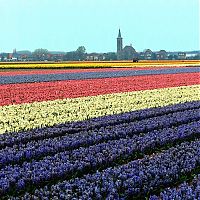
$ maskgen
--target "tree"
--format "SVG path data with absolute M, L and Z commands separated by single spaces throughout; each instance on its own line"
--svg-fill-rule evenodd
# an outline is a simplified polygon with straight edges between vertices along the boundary
M 198 54 L 197 54 L 192 58 L 195 60 L 199 60 L 200 58 L 200 53 Z
M 5 56 L 5 52 L 4 54 L 1 54 L 1 61 L 5 61 L 3 60 L 8 56 Z
M 178 55 L 174 55 L 174 60 L 178 60 Z
M 75 51 L 70 51 L 72 52 L 67 52 L 64 57 L 64 60 L 69 61 L 73 61 L 78 60 L 77 52 Z
M 76 53 L 79 61 L 80 60 L 85 60 L 86 56 L 86 48 L 83 46 L 79 46 L 76 51 Z
M 171 53 L 168 57 L 169 60 L 173 60 L 174 57 Z
M 64 60 L 68 61 L 72 61 L 85 60 L 86 58 L 86 50 L 84 46 L 79 46 L 76 51 L 67 52 L 64 57 Z
M 151 60 L 152 59 L 153 60 L 157 60 L 156 52 L 155 54 L 153 51 L 152 56 Z
M 117 54 L 114 52 L 109 52 L 105 54 L 105 60 L 117 60 Z
M 41 49 L 36 49 L 33 53 L 33 55 L 34 59 L 39 60 L 46 60 L 47 59 L 48 51 L 49 50 L 45 49 L 39 48 Z
M 80 53 L 84 53 L 82 54 L 86 53 L 86 48 L 83 46 L 79 46 L 76 51 Z

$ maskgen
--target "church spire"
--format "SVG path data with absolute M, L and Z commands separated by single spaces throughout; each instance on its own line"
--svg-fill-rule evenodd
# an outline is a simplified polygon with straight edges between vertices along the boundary
M 117 56 L 120 61 L 120 59 L 122 54 L 123 44 L 123 38 L 121 36 L 121 32 L 119 28 L 119 30 L 117 40 Z
M 119 38 L 121 38 L 121 32 L 119 27 L 118 39 Z

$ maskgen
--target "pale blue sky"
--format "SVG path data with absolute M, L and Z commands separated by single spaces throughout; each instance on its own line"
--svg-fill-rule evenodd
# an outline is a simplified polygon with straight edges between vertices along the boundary
M 20 50 L 29 50 L 33 51 L 37 48 L 45 48 L 49 50 L 71 51 L 76 50 L 78 46 L 84 45 L 87 52 L 105 52 L 116 51 L 116 39 L 118 32 L 120 26 L 123 39 L 124 46 L 132 44 L 136 51 L 142 51 L 148 47 L 154 51 L 162 49 L 169 51 L 199 50 L 199 34 L 200 36 L 199 20 L 200 0 L 0 0 L 0 18 L 1 22 L 0 37 L 0 52 L 12 52 L 13 48 Z

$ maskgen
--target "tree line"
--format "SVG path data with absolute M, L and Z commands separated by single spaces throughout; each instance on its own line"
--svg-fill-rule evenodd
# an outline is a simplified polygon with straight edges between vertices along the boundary
M 84 46 L 80 46 L 76 49 L 78 50 L 68 52 L 63 55 L 62 59 L 65 61 L 83 61 L 87 59 L 87 57 L 86 48 Z M 32 54 L 33 59 L 36 60 L 48 60 L 51 59 L 47 56 L 50 54 L 51 54 L 47 49 L 45 49 L 39 48 L 41 49 L 36 49 Z M 104 60 L 117 60 L 117 54 L 113 52 L 108 52 L 110 53 L 105 53 L 103 54 L 104 58 Z M 52 54 L 52 55 L 51 60 L 55 60 L 59 58 L 55 57 L 57 56 Z

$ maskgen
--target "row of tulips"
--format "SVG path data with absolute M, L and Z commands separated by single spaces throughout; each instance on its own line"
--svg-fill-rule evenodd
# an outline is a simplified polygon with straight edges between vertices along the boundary
M 60 81 L 67 80 L 83 80 L 87 79 L 108 78 L 113 78 L 122 77 L 137 76 L 166 74 L 190 73 L 196 73 L 200 71 L 200 69 L 196 67 L 192 67 L 188 68 L 184 67 L 186 68 L 176 68 L 151 70 L 136 70 L 132 69 L 128 70 L 110 71 L 106 72 L 105 71 L 95 72 L 87 72 L 71 73 L 51 74 L 38 74 L 26 75 L 6 76 L 1 76 L 0 83 L 1 84 L 25 83 L 36 82 Z
M 200 140 L 190 142 L 185 142 L 153 156 L 146 156 L 141 159 L 135 160 L 123 165 L 114 167 L 110 167 L 102 171 L 97 171 L 93 174 L 87 174 L 82 177 L 58 182 L 50 187 L 46 186 L 35 191 L 33 195 L 26 193 L 24 197 L 20 197 L 20 199 L 67 199 L 105 199 L 103 198 L 112 199 L 127 199 L 134 196 L 141 200 L 150 193 L 159 192 L 160 190 L 180 181 L 192 176 L 192 174 L 199 170 L 200 162 Z M 35 162 L 35 167 L 37 167 L 37 173 L 30 174 L 29 171 L 26 172 L 26 181 L 23 176 L 17 183 L 17 189 L 23 189 L 30 180 L 37 184 L 42 179 L 44 181 L 51 177 L 64 176 L 66 171 L 73 171 L 73 168 L 68 161 L 64 163 L 63 156 L 59 155 L 57 158 L 60 165 L 58 170 L 52 167 L 54 160 L 47 162 L 41 166 L 37 166 L 37 162 Z M 95 162 L 104 163 L 109 162 L 105 159 L 103 159 L 102 154 L 98 154 L 93 159 L 92 163 L 95 167 Z M 83 170 L 83 163 L 87 169 L 89 168 L 89 161 L 84 158 L 85 162 L 84 163 L 75 162 L 72 166 L 76 165 L 79 170 Z M 120 155 L 121 149 L 114 148 L 112 157 L 108 160 L 114 160 L 116 154 Z M 125 145 L 121 150 L 127 153 L 131 151 L 134 147 Z M 19 172 L 13 172 L 14 177 L 18 177 Z M 30 169 L 29 164 L 26 164 L 26 170 L 31 170 Z M 107 149 L 103 152 L 109 155 L 110 153 Z M 79 156 L 77 151 L 76 157 L 83 157 L 83 153 Z M 8 189 L 9 184 L 4 183 L 5 188 Z M 13 183 L 16 181 L 12 178 Z M 70 158 L 70 154 L 66 157 Z M 52 173 L 47 172 L 52 170 Z M 144 143 L 140 145 L 145 145 Z
M 0 76 L 7 76 L 24 75 L 43 74 L 55 74 L 68 73 L 91 72 L 106 72 L 113 71 L 126 70 L 130 70 L 131 68 L 122 67 L 124 68 L 117 67 L 119 68 L 99 68 L 93 69 L 95 68 L 79 69 L 50 69 L 36 70 L 26 70 L 6 71 L 0 71 Z M 132 69 L 137 70 L 149 70 L 153 69 L 153 70 L 165 68 L 173 68 L 171 67 L 164 67 L 160 66 L 161 67 L 135 67 Z
M 117 67 L 143 67 L 150 67 L 148 66 L 154 67 L 163 66 L 167 67 L 180 66 L 199 66 L 199 61 L 190 61 L 186 60 L 188 61 L 152 61 L 143 61 L 138 63 L 134 63 L 130 61 L 128 63 L 127 61 L 121 62 L 116 61 L 112 62 L 76 62 L 56 63 L 8 63 L 0 63 L 0 69 L 47 69 L 51 69 L 56 68 L 54 69 L 71 68 L 105 68 L 112 67 L 110 68 Z
M 65 99 L 61 100 L 48 101 L 25 104 L 2 106 L 0 108 L 0 133 L 11 132 L 19 132 L 19 131 L 42 127 L 51 126 L 57 124 L 75 121 L 79 121 L 101 116 L 115 114 L 148 108 L 158 107 L 181 103 L 189 101 L 195 101 L 200 100 L 200 96 L 199 91 L 200 85 L 195 85 L 191 86 L 187 86 L 150 90 L 122 93 L 110 94 L 86 97 Z
M 151 200 L 161 200 L 159 199 L 168 200 L 173 200 L 171 199 L 181 200 L 185 199 L 198 200 L 200 197 L 200 175 L 196 175 L 190 183 L 186 182 L 185 182 L 177 187 L 172 188 L 168 188 L 162 192 L 158 196 L 156 195 L 151 196 L 150 199 Z M 30 199 L 30 196 L 29 197 Z
M 55 180 L 59 180 L 63 178 L 71 178 L 74 174 L 81 175 L 95 170 L 102 169 L 114 165 L 114 163 L 122 164 L 124 159 L 126 163 L 127 161 L 133 158 L 140 158 L 145 153 L 151 152 L 164 145 L 169 144 L 176 144 L 177 141 L 183 141 L 189 138 L 197 138 L 200 133 L 200 121 L 194 122 L 189 125 L 183 125 L 176 128 L 171 128 L 160 131 L 156 131 L 150 132 L 143 136 L 133 136 L 133 138 L 129 138 L 110 141 L 106 143 L 102 143 L 87 147 L 83 147 L 70 151 L 66 151 L 58 153 L 52 156 L 48 156 L 38 161 L 34 160 L 30 162 L 25 162 L 21 165 L 8 165 L 0 170 L 0 188 L 3 193 L 14 190 L 19 191 L 25 189 L 28 187 L 42 185 L 47 181 Z
M 196 101 L 192 102 L 188 102 L 180 104 L 177 104 L 170 106 L 155 108 L 146 109 L 137 111 L 130 112 L 119 114 L 104 116 L 83 121 L 74 122 L 63 124 L 56 125 L 52 127 L 39 128 L 28 131 L 20 132 L 15 132 L 3 134 L 0 135 L 0 149 L 7 147 L 11 147 L 14 145 L 20 145 L 33 142 L 34 141 L 36 142 L 40 140 L 50 139 L 58 137 L 67 136 L 71 140 L 70 138 L 76 136 L 80 139 L 86 135 L 82 133 L 93 132 L 95 135 L 94 131 L 100 131 L 101 129 L 105 129 L 111 127 L 124 123 L 130 123 L 135 121 L 146 120 L 150 118 L 154 118 L 165 115 L 171 114 L 172 117 L 174 113 L 188 111 L 186 110 L 199 109 L 200 107 L 200 101 Z M 71 134 L 75 134 L 72 137 Z
M 113 78 L 94 79 L 80 80 L 74 80 L 50 82 L 29 83 L 23 84 L 12 84 L 0 85 L 0 106 L 8 105 L 12 104 L 31 103 L 36 101 L 39 102 L 43 101 L 60 99 L 69 98 L 73 98 L 87 96 L 93 96 L 107 94 L 123 92 L 129 92 L 134 91 L 155 89 L 159 88 L 174 87 L 190 85 L 200 84 L 200 77 L 199 73 L 185 73 L 183 74 L 168 74 L 162 75 L 140 76 L 129 77 Z
M 181 124 L 192 122 L 200 119 L 200 109 L 193 110 L 188 110 L 175 113 L 138 121 L 119 124 L 114 126 L 102 127 L 99 129 L 94 129 L 91 131 L 82 131 L 78 133 L 64 136 L 52 139 L 46 139 L 38 141 L 32 141 L 26 144 L 21 144 L 10 147 L 0 150 L 0 167 L 4 166 L 8 164 L 12 164 L 21 163 L 25 161 L 29 161 L 33 159 L 38 159 L 45 156 L 51 155 L 68 150 L 73 150 L 80 147 L 86 147 L 91 145 L 95 145 L 102 142 L 107 142 L 111 140 L 115 140 L 145 133 L 156 129 L 160 129 L 167 128 L 173 126 L 177 126 Z

